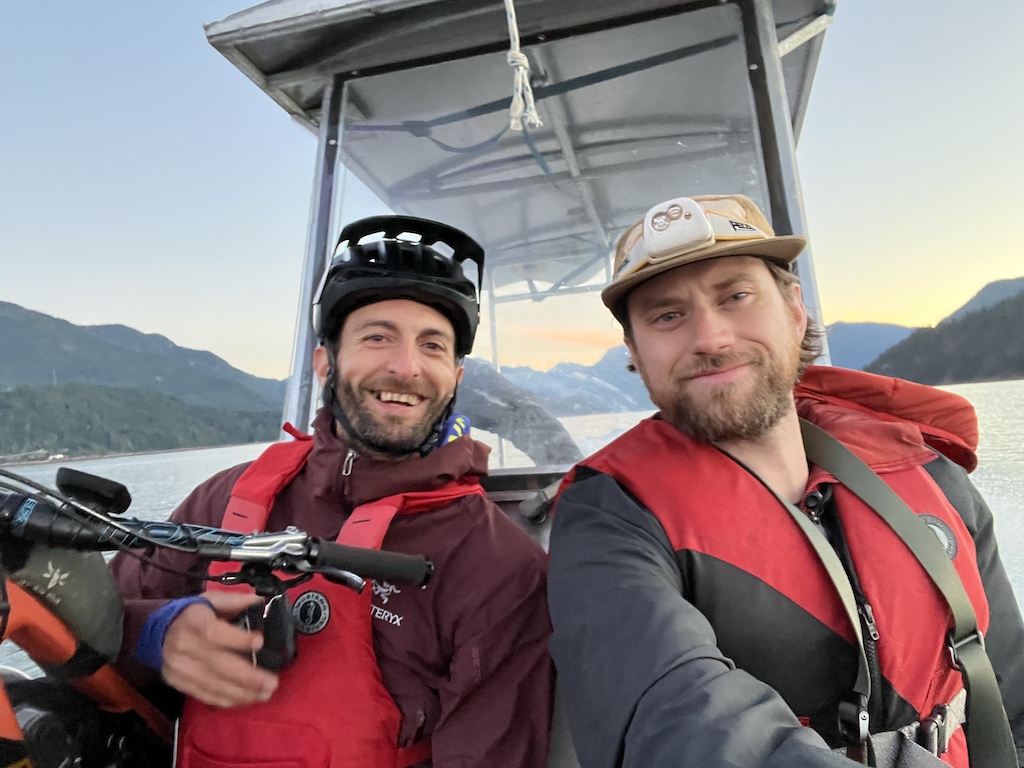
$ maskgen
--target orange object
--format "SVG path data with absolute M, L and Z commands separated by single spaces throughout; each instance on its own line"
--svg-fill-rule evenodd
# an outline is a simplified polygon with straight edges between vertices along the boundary
M 40 665 L 59 665 L 67 663 L 78 650 L 78 642 L 69 629 L 29 592 L 8 580 L 6 586 L 9 605 L 9 616 L 3 638 L 12 640 Z M 159 738 L 169 744 L 174 727 L 168 718 L 130 686 L 111 665 L 106 664 L 94 673 L 85 677 L 69 680 L 70 684 L 93 701 L 102 710 L 114 713 L 136 712 Z M 5 692 L 0 689 L 0 738 L 20 742 L 23 737 L 12 706 Z

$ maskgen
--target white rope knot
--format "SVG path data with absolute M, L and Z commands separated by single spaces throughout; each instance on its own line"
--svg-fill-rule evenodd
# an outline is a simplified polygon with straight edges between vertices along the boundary
M 506 8 L 510 39 L 510 49 L 507 55 L 507 63 L 515 69 L 513 94 L 510 109 L 510 129 L 522 132 L 524 123 L 531 128 L 540 128 L 543 124 L 537 111 L 530 81 L 530 60 L 520 51 L 520 39 L 513 0 L 504 0 Z
M 512 51 L 510 50 L 507 55 L 507 60 L 510 65 L 515 67 L 519 67 L 529 72 L 530 68 L 530 65 L 528 57 L 520 51 Z

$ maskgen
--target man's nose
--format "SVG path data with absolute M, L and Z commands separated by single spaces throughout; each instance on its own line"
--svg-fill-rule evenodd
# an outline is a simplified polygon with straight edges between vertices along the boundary
M 394 347 L 393 353 L 389 360 L 389 372 L 393 375 L 400 378 L 411 378 L 419 374 L 421 370 L 419 351 L 415 341 L 402 341 Z
M 730 319 L 716 307 L 702 307 L 694 310 L 693 315 L 694 341 L 694 352 L 698 354 L 716 354 L 724 351 L 731 347 L 735 340 L 735 336 Z

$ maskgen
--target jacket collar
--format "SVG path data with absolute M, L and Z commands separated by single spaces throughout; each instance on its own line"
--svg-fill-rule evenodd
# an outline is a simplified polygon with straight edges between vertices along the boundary
M 314 449 L 309 456 L 308 465 L 316 484 L 315 495 L 329 498 L 341 496 L 348 504 L 355 506 L 399 493 L 434 490 L 462 477 L 486 475 L 490 448 L 466 435 L 443 445 L 423 457 L 416 455 L 397 461 L 383 461 L 356 455 L 351 462 L 349 474 L 343 474 L 350 449 L 348 443 L 334 434 L 333 417 L 328 408 L 320 408 L 313 422 L 314 436 Z

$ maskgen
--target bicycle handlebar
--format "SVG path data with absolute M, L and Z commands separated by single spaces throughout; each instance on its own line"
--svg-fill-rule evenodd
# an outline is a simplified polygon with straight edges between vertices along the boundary
M 6 486 L 0 488 L 0 534 L 59 548 L 87 551 L 107 551 L 164 546 L 213 560 L 266 564 L 275 570 L 293 573 L 347 572 L 361 577 L 424 586 L 433 573 L 433 564 L 425 557 L 346 546 L 310 536 L 294 527 L 279 533 L 243 534 L 215 528 L 180 523 L 143 521 L 136 518 L 112 519 L 98 513 L 89 514 L 66 506 L 60 507 Z

